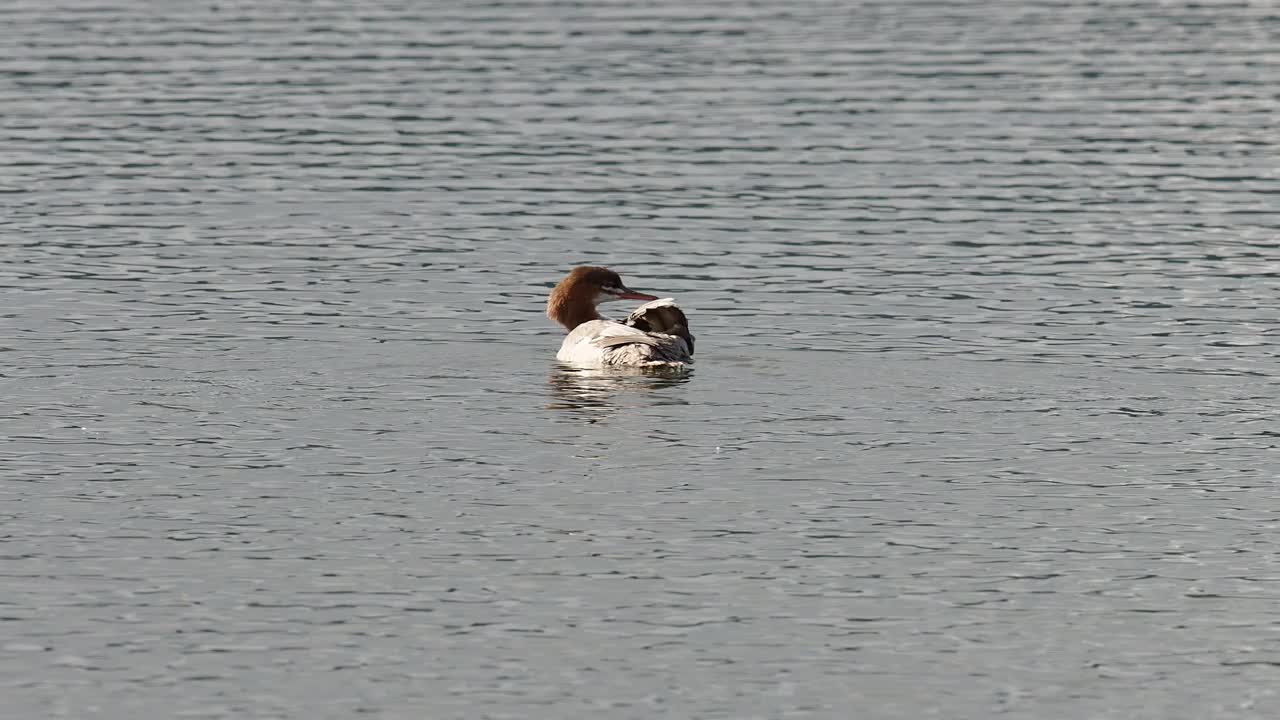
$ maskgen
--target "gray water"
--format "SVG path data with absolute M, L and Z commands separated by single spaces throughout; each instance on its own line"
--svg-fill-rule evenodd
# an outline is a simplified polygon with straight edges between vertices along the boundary
M 12 0 L 0 6 L 0 682 L 6 718 L 1153 718 L 1274 718 L 1280 678 L 1276 334 L 1280 11 L 1266 2 L 404 2 Z M 635 288 L 679 299 L 699 340 L 696 370 L 684 376 L 619 376 L 574 372 L 553 361 L 562 333 L 541 314 L 547 289 L 575 263 L 610 264 Z

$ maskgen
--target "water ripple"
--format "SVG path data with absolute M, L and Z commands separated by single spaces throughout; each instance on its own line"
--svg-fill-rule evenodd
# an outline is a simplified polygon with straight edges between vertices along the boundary
M 835 717 L 855 702 L 866 717 L 1270 717 L 1277 653 L 1266 640 L 1276 598 L 1274 455 L 1276 211 L 1277 15 L 1266 3 L 1200 2 L 525 2 L 454 4 L 223 1 L 179 8 L 130 0 L 12 2 L 0 6 L 0 248 L 1 503 L 5 698 L 20 716 L 398 716 L 479 717 Z M 568 266 L 610 263 L 637 288 L 680 298 L 700 338 L 696 371 L 678 376 L 583 373 L 554 364 L 561 333 L 542 316 L 545 293 Z

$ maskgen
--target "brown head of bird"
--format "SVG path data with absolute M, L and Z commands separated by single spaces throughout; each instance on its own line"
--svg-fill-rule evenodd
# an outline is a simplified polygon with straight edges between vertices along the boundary
M 596 307 L 599 303 L 625 299 L 649 301 L 659 299 L 655 296 L 633 291 L 624 285 L 618 273 L 603 267 L 580 266 L 575 268 L 552 290 L 547 303 L 547 316 L 570 331 L 585 322 L 601 319 Z

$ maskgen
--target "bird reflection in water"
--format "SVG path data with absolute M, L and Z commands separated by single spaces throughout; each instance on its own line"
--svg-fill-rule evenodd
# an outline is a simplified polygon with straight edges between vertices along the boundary
M 644 405 L 686 404 L 685 400 L 659 391 L 687 383 L 692 376 L 693 371 L 685 368 L 580 368 L 559 364 L 552 369 L 548 381 L 552 401 L 547 405 L 547 409 L 565 411 L 578 418 L 592 423 L 606 419 L 619 409 Z

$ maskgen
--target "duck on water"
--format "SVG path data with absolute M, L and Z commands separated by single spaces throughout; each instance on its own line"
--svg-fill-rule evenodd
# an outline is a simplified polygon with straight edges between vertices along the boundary
M 556 357 L 560 361 L 577 365 L 599 367 L 682 367 L 692 364 L 694 342 L 684 313 L 671 298 L 663 298 L 634 291 L 626 287 L 617 273 L 604 267 L 582 266 L 573 269 L 551 292 L 547 306 L 548 317 L 565 327 L 568 332 Z M 646 301 L 621 322 L 603 319 L 596 310 L 599 303 L 625 299 Z

